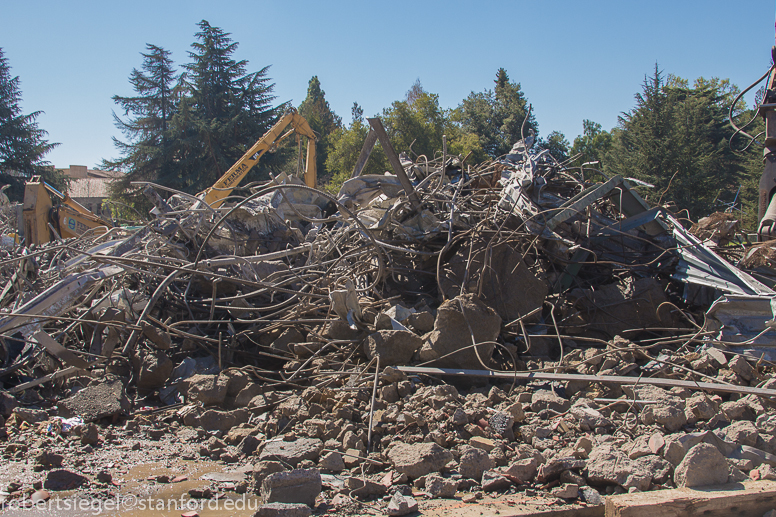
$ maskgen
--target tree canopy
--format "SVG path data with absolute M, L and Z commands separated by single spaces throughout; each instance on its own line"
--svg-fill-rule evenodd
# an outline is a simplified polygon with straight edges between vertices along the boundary
M 693 219 L 711 212 L 715 201 L 735 194 L 741 184 L 744 200 L 750 205 L 758 166 L 751 150 L 741 156 L 730 149 L 726 110 L 739 91 L 726 79 L 698 77 L 693 83 L 671 74 L 666 79 L 657 65 L 635 96 L 635 107 L 621 114 L 617 126 L 608 131 L 592 120 L 583 120 L 582 133 L 571 143 L 558 130 L 541 137 L 537 119 L 519 82 L 511 80 L 505 68 L 497 69 L 491 88 L 471 93 L 453 110 L 440 106 L 439 95 L 425 90 L 418 78 L 400 100 L 396 100 L 379 113 L 395 151 L 407 153 L 413 159 L 438 159 L 446 136 L 448 154 L 468 156 L 471 164 L 505 155 L 519 139 L 534 134 L 537 147 L 547 149 L 555 159 L 572 167 L 595 161 L 604 173 L 636 178 L 655 186 L 644 195 L 654 203 L 670 203 Z M 148 44 L 140 70 L 133 69 L 129 79 L 135 96 L 113 96 L 121 112 L 113 118 L 127 141 L 115 140 L 121 158 L 104 161 L 104 166 L 128 172 L 123 185 L 134 179 L 153 180 L 192 194 L 212 185 L 277 119 L 290 103 L 275 104 L 274 86 L 268 77 L 269 65 L 250 72 L 247 61 L 234 58 L 238 45 L 226 32 L 202 20 L 182 73 L 177 72 L 166 49 Z M 306 96 L 297 107 L 316 133 L 319 182 L 333 191 L 350 176 L 369 130 L 362 108 L 354 102 L 351 122 L 346 126 L 330 105 L 317 74 L 308 81 Z M 288 148 L 264 156 L 251 177 L 262 180 L 269 170 L 289 170 L 296 159 Z M 380 174 L 391 169 L 378 143 L 362 173 Z M 18 101 L 18 88 L 8 73 L 4 59 L 4 101 L 13 105 Z M 39 131 L 40 156 L 50 149 Z M 17 120 L 33 125 L 37 112 Z M 745 113 L 745 106 L 737 105 L 734 114 Z
M 528 112 L 528 103 L 520 84 L 510 80 L 504 67 L 498 69 L 493 90 L 488 89 L 478 93 L 472 92 L 457 108 L 456 119 L 460 122 L 463 132 L 477 135 L 482 149 L 489 157 L 494 158 L 508 153 L 514 143 L 521 139 L 523 134 L 528 135 L 531 130 L 538 135 L 538 125 L 533 114 Z
M 307 96 L 299 106 L 298 111 L 306 120 L 318 137 L 316 144 L 316 157 L 318 176 L 325 179 L 330 175 L 327 169 L 327 158 L 333 134 L 342 127 L 342 119 L 330 107 L 317 76 L 313 76 L 310 80 L 308 85 Z
M 574 165 L 581 165 L 586 163 L 599 162 L 603 159 L 607 151 L 611 148 L 612 135 L 603 129 L 601 124 L 585 119 L 583 122 L 583 134 L 575 138 L 572 146 L 569 152 L 570 156 L 580 156 L 574 160 Z
M 181 186 L 184 173 L 178 162 L 179 143 L 171 129 L 172 120 L 177 112 L 182 90 L 180 75 L 176 74 L 169 51 L 155 45 L 147 44 L 147 53 L 142 53 L 143 61 L 141 70 L 133 69 L 128 80 L 137 95 L 130 97 L 115 95 L 112 99 L 120 108 L 125 119 L 113 112 L 114 123 L 126 138 L 127 142 L 112 138 L 115 146 L 123 156 L 115 160 L 103 160 L 101 168 L 126 172 L 125 176 L 112 184 L 112 197 L 126 204 L 133 204 L 133 189 L 130 185 L 132 181 L 148 180 L 175 187 Z
M 37 119 L 42 112 L 38 111 L 26 114 L 21 110 L 22 93 L 19 84 L 19 77 L 11 76 L 10 65 L 1 47 L 0 49 L 0 181 L 10 186 L 7 193 L 10 199 L 19 200 L 23 197 L 24 182 L 34 175 L 41 175 L 47 182 L 60 189 L 64 188 L 65 184 L 62 175 L 56 172 L 44 158 L 46 154 L 59 144 L 46 141 L 47 132 L 38 127 Z
M 238 44 L 231 39 L 229 34 L 203 20 L 189 54 L 190 62 L 183 65 L 184 74 L 178 74 L 167 50 L 148 44 L 141 70 L 133 69 L 129 81 L 136 95 L 131 97 L 114 96 L 114 101 L 123 111 L 123 118 L 114 113 L 115 122 L 127 141 L 113 140 L 121 155 L 118 159 L 102 161 L 104 166 L 124 171 L 127 175 L 114 190 L 114 198 L 130 191 L 125 188 L 129 181 L 140 180 L 156 181 L 172 188 L 194 194 L 210 186 L 243 155 L 245 151 L 273 124 L 287 104 L 274 105 L 273 85 L 267 76 L 269 65 L 249 73 L 247 61 L 233 59 Z M 275 158 L 268 156 L 260 163 L 259 168 L 269 168 Z M 134 197 L 134 203 L 142 206 L 143 202 Z M 258 178 L 258 171 L 251 172 Z
M 654 189 L 646 196 L 654 203 L 672 202 L 693 219 L 708 214 L 720 190 L 735 192 L 743 176 L 744 161 L 729 148 L 728 141 L 731 131 L 727 121 L 726 100 L 728 96 L 720 81 L 697 80 L 695 88 L 688 88 L 681 83 L 666 84 L 662 73 L 656 65 L 653 75 L 645 78 L 641 92 L 636 95 L 636 107 L 620 116 L 618 126 L 612 133 L 611 147 L 606 156 L 605 166 L 607 170 L 638 178 L 654 185 Z

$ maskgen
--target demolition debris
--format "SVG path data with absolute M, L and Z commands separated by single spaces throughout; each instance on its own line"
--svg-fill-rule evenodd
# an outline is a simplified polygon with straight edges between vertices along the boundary
M 0 266 L 0 419 L 3 457 L 11 466 L 0 498 L 6 505 L 73 488 L 103 495 L 119 488 L 134 462 L 194 460 L 224 467 L 187 490 L 188 498 L 216 498 L 220 492 L 251 493 L 265 504 L 256 515 L 433 513 L 433 499 L 454 499 L 471 506 L 518 498 L 545 510 L 568 508 L 604 516 L 604 499 L 616 506 L 636 492 L 776 479 L 776 395 L 772 247 L 739 245 L 736 220 L 718 213 L 688 231 L 671 211 L 645 203 L 632 180 L 557 163 L 547 151 L 534 149 L 529 141 L 519 141 L 504 158 L 473 166 L 460 157 L 398 157 L 382 142 L 394 169 L 382 176 L 353 174 L 336 196 L 308 187 L 289 174 L 235 193 L 222 206 L 212 207 L 191 196 L 148 183 L 146 193 L 157 203 L 151 223 L 27 247 L 4 241 Z M 147 478 L 150 484 L 186 482 L 179 466 Z M 10 208 L 1 214 L 7 236 L 16 232 L 16 215 Z

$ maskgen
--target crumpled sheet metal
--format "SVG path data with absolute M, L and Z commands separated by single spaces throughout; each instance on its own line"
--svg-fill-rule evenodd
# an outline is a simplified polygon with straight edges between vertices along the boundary
M 385 174 L 387 175 L 363 175 L 347 180 L 341 187 L 338 196 L 338 201 L 348 208 L 359 207 L 364 207 L 377 197 L 383 195 L 389 199 L 397 198 L 402 194 L 403 190 L 398 177 L 394 175 Z
M 586 219 L 588 208 L 616 193 L 617 203 L 622 215 L 629 219 L 633 219 L 653 238 L 669 230 L 677 245 L 670 251 L 678 256 L 679 260 L 671 274 L 673 278 L 686 283 L 710 288 L 722 293 L 746 295 L 776 295 L 774 291 L 743 271 L 727 262 L 683 227 L 675 218 L 660 208 L 656 213 L 634 190 L 622 176 L 614 176 L 604 182 L 588 187 L 549 212 L 549 218 L 545 222 L 531 221 L 526 225 L 528 229 L 546 239 L 556 241 L 568 249 L 568 253 L 575 249 L 575 244 L 557 233 L 558 225 L 579 219 Z M 520 148 L 521 153 L 508 155 L 515 168 L 505 170 L 502 175 L 506 177 L 498 205 L 503 210 L 514 215 L 520 215 L 517 209 L 530 219 L 541 210 L 548 210 L 539 204 L 544 178 L 534 175 L 538 154 Z M 602 237 L 616 237 L 617 226 L 612 224 L 612 231 L 597 230 L 599 243 Z M 516 161 L 518 156 L 524 156 L 523 163 Z M 643 221 L 637 220 L 643 214 Z
M 739 295 L 764 296 L 776 296 L 776 292 L 760 282 L 750 275 L 729 263 L 681 226 L 679 222 L 670 215 L 665 215 L 666 219 L 671 223 L 674 237 L 678 245 L 675 251 L 681 258 L 671 276 L 683 282 L 706 286 L 728 294 Z
M 776 316 L 776 298 L 768 296 L 725 295 L 716 300 L 706 313 L 707 318 L 706 329 L 715 333 L 714 339 L 725 344 L 718 344 L 720 348 L 741 354 L 756 360 L 762 358 L 769 361 L 776 361 L 776 327 L 774 323 Z

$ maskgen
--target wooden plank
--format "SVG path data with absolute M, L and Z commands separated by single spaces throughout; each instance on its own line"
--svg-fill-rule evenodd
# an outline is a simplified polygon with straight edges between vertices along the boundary
M 759 517 L 769 510 L 776 508 L 776 482 L 768 481 L 749 481 L 744 483 L 738 483 L 716 486 L 662 490 L 612 496 L 606 498 L 605 507 L 605 517 L 715 517 L 754 516 Z
M 768 398 L 776 397 L 776 390 L 727 384 L 661 378 L 621 376 L 572 374 L 541 372 L 500 372 L 485 370 L 474 370 L 451 368 L 417 367 L 398 366 L 397 369 L 409 374 L 422 374 L 440 376 L 482 377 L 492 378 L 509 381 L 514 379 L 523 380 L 578 381 L 593 383 L 606 383 L 624 385 L 653 385 L 665 388 L 680 387 L 695 390 L 704 390 L 727 393 L 750 394 Z
M 30 388 L 61 378 L 69 377 L 78 374 L 89 376 L 93 374 L 87 370 L 83 370 L 76 367 L 69 367 L 64 369 L 42 377 L 32 381 L 18 385 L 8 390 L 8 393 L 15 394 Z
M 42 330 L 37 330 L 32 336 L 36 341 L 45 347 L 47 351 L 67 364 L 76 368 L 85 369 L 89 367 L 89 363 L 77 355 L 72 351 L 64 347 L 46 332 Z
M 526 497 L 519 492 L 515 494 L 486 494 L 484 498 L 473 503 L 464 503 L 459 499 L 433 499 L 429 500 L 417 497 L 420 512 L 410 515 L 421 515 L 425 517 L 553 517 L 604 517 L 604 505 L 588 505 L 577 502 L 556 504 L 551 497 L 544 497 L 540 496 Z

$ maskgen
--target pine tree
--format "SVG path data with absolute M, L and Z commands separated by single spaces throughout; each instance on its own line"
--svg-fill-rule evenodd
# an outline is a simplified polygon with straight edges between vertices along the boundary
M 170 125 L 177 110 L 181 94 L 180 76 L 176 74 L 169 51 L 155 45 L 147 44 L 147 53 L 140 53 L 143 57 L 142 70 L 133 69 L 128 80 L 137 95 L 130 97 L 115 95 L 113 99 L 127 119 L 123 119 L 114 112 L 114 123 L 126 138 L 126 142 L 113 138 L 114 144 L 123 157 L 113 160 L 104 160 L 101 167 L 126 172 L 125 176 L 114 182 L 111 188 L 111 198 L 134 207 L 139 213 L 145 213 L 149 207 L 147 201 L 137 193 L 138 189 L 130 187 L 130 182 L 144 180 L 157 182 L 172 187 L 179 187 L 184 174 L 178 160 L 178 142 L 172 133 Z
M 180 159 L 188 171 L 182 188 L 190 192 L 200 191 L 210 186 L 260 137 L 267 131 L 285 106 L 272 107 L 274 85 L 267 76 L 269 65 L 256 72 L 247 73 L 247 60 L 235 61 L 232 56 L 239 45 L 232 41 L 229 34 L 203 20 L 199 25 L 200 30 L 189 54 L 192 61 L 185 65 L 190 96 L 181 104 L 181 108 L 174 120 L 174 125 L 183 147 Z M 259 165 L 262 169 L 269 167 L 273 157 L 265 157 Z M 255 169 L 251 174 L 257 176 Z
M 361 121 L 363 122 L 363 108 L 356 102 L 354 102 L 351 110 L 352 122 Z
M 727 101 L 730 97 L 724 86 L 725 82 L 698 80 L 693 88 L 686 88 L 682 82 L 673 81 L 671 86 L 666 85 L 661 72 L 656 64 L 654 74 L 644 80 L 641 93 L 636 95 L 636 107 L 619 118 L 618 127 L 612 131 L 612 146 L 605 159 L 605 170 L 644 180 L 655 186 L 645 195 L 654 203 L 673 202 L 678 210 L 694 220 L 716 210 L 712 203 L 721 190 L 736 192 L 744 171 L 744 161 L 733 153 L 727 142 L 730 132 L 727 122 Z
M 511 82 L 505 69 L 501 68 L 497 71 L 494 89 L 478 93 L 472 92 L 458 107 L 454 116 L 460 123 L 464 132 L 473 134 L 477 136 L 484 151 L 492 158 L 506 154 L 515 142 L 521 139 L 521 130 L 527 136 L 532 129 L 538 135 L 538 125 L 533 114 L 529 114 L 527 101 L 519 83 Z M 523 122 L 528 118 L 524 128 Z
M 299 106 L 298 111 L 306 120 L 318 137 L 316 145 L 316 162 L 319 179 L 323 180 L 332 174 L 326 168 L 327 155 L 332 135 L 336 130 L 342 127 L 342 119 L 332 111 L 328 102 L 325 97 L 325 93 L 321 88 L 320 82 L 317 76 L 313 76 L 309 81 L 307 95 L 303 102 Z
M 0 181 L 11 186 L 6 193 L 12 200 L 22 200 L 25 181 L 34 175 L 40 175 L 48 182 L 61 190 L 66 186 L 63 176 L 55 171 L 48 162 L 44 160 L 44 156 L 59 144 L 49 142 L 45 139 L 47 132 L 38 128 L 36 120 L 42 112 L 37 111 L 24 115 L 20 106 L 22 95 L 19 85 L 19 76 L 12 77 L 8 60 L 0 47 Z

